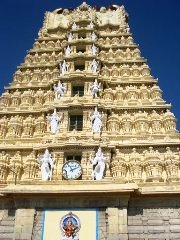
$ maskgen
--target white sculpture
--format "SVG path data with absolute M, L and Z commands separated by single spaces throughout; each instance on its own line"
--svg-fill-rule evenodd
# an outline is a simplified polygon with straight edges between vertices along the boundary
M 98 51 L 98 48 L 93 44 L 91 48 L 93 56 L 94 54 L 95 56 Z
M 67 48 L 63 49 L 65 50 L 65 55 L 66 57 L 70 55 L 71 53 L 71 49 L 69 45 L 68 44 Z
M 76 30 L 78 27 L 76 23 L 74 22 L 72 26 L 72 30 Z
M 68 42 L 71 42 L 72 41 L 74 37 L 72 33 L 70 32 L 68 35 Z
M 70 64 L 66 63 L 65 59 L 61 65 L 60 63 L 60 69 L 63 76 L 66 72 L 68 72 L 68 69 L 69 65 Z
M 96 41 L 97 39 L 97 35 L 93 32 L 91 35 L 91 39 L 92 41 Z
M 61 121 L 63 117 L 61 114 L 60 118 L 56 112 L 56 109 L 54 109 L 54 111 L 52 115 L 47 117 L 48 120 L 50 124 L 50 129 L 51 133 L 55 134 L 56 133 L 58 132 L 59 128 L 59 124 Z
M 43 181 L 47 181 L 50 180 L 50 182 L 52 178 L 52 174 L 54 166 L 54 161 L 51 156 L 51 154 L 50 154 L 48 149 L 46 149 L 45 152 L 40 160 L 40 164 L 41 172 L 42 179 Z
M 105 162 L 106 158 L 104 156 L 102 152 L 101 147 L 99 147 L 93 160 L 90 156 L 90 162 L 91 162 L 93 166 L 93 170 L 91 175 L 94 181 L 95 180 L 102 180 L 102 179 L 104 175 L 105 166 Z
M 93 97 L 94 98 L 98 97 L 97 96 L 97 94 L 100 90 L 101 83 L 98 84 L 98 82 L 96 78 L 93 84 L 90 89 L 91 90 L 91 94 Z
M 91 64 L 91 69 L 93 73 L 97 73 L 99 62 L 97 62 L 94 58 Z
M 64 96 L 65 89 L 64 84 L 59 81 L 57 87 L 55 84 L 54 87 L 55 95 L 55 99 L 61 99 L 59 98 Z
M 98 133 L 98 132 L 100 133 L 101 132 L 102 124 L 102 115 L 98 112 L 97 107 L 96 107 L 94 112 L 92 116 L 90 116 L 91 126 L 93 133 Z
M 94 25 L 92 21 L 91 21 L 89 25 L 88 25 L 90 29 L 93 29 L 94 27 Z

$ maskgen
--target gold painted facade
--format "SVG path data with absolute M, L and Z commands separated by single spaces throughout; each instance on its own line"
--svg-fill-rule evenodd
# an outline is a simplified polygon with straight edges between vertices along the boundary
M 60 9 L 45 14 L 45 19 L 32 49 L 29 50 L 23 62 L 14 74 L 12 83 L 6 88 L 0 99 L 0 180 L 1 188 L 0 193 L 4 196 L 11 194 L 45 194 L 49 193 L 64 194 L 84 194 L 89 193 L 124 194 L 128 195 L 133 192 L 138 192 L 142 194 L 171 193 L 180 193 L 180 148 L 179 133 L 176 129 L 176 118 L 170 110 L 171 106 L 162 99 L 162 92 L 158 85 L 158 81 L 152 76 L 146 59 L 142 57 L 138 46 L 134 41 L 128 23 L 128 15 L 123 7 L 114 5 L 110 8 L 95 9 L 84 3 L 74 10 Z M 80 180 L 69 181 L 62 178 L 62 168 L 68 155 L 81 155 L 82 176 Z M 97 181 L 92 179 L 91 174 L 93 169 L 89 156 L 93 156 L 100 145 L 106 158 L 106 167 L 103 180 Z M 49 150 L 55 162 L 52 180 L 45 182 L 41 180 L 40 161 L 39 156 L 44 153 L 45 149 Z M 90 115 L 96 107 L 102 115 L 102 129 L 100 133 L 92 133 Z M 51 133 L 48 118 L 55 110 L 63 118 L 59 126 L 59 131 L 55 134 Z M 82 131 L 69 130 L 70 114 L 74 115 L 79 114 L 83 116 Z M 115 234 L 119 232 L 126 234 L 127 230 L 127 220 L 123 220 L 118 230 L 115 225 L 109 225 L 110 231 Z M 59 81 L 63 82 L 65 89 L 64 96 L 59 98 L 55 95 L 54 88 Z M 122 216 L 127 219 L 127 209 L 120 210 L 113 208 L 108 208 L 110 218 L 115 218 L 119 215 L 118 211 L 122 211 Z M 91 92 L 91 88 L 95 79 L 101 84 L 99 95 L 93 99 Z M 83 97 L 73 93 L 73 87 L 82 86 L 84 91 Z M 68 69 L 63 75 L 59 66 L 65 60 L 68 65 Z M 94 59 L 99 63 L 97 71 L 93 73 L 90 65 Z M 70 54 L 66 55 L 65 50 L 68 46 L 72 47 Z M 97 49 L 97 53 L 93 55 L 92 50 L 93 43 Z M 94 41 L 92 38 L 94 32 L 97 37 Z M 70 32 L 74 38 L 68 40 Z M 75 22 L 76 27 L 72 28 Z

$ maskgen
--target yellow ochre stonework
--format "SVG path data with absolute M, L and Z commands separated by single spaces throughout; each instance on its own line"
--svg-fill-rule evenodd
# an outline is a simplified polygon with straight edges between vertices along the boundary
M 0 98 L 0 239 L 42 240 L 44 211 L 51 208 L 68 212 L 68 209 L 97 209 L 98 215 L 98 240 L 174 239 L 180 239 L 180 136 L 176 128 L 176 119 L 171 110 L 171 105 L 166 103 L 162 97 L 162 91 L 158 85 L 158 81 L 152 76 L 146 59 L 142 57 L 138 46 L 134 41 L 128 23 L 128 15 L 123 6 L 114 5 L 110 7 L 93 8 L 84 2 L 75 9 L 58 9 L 51 12 L 46 12 L 42 27 L 34 44 L 25 57 L 24 61 L 13 75 L 13 79 Z

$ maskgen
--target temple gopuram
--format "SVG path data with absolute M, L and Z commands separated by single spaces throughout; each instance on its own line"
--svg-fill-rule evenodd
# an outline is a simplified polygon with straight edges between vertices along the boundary
M 128 15 L 123 6 L 113 5 L 109 7 L 95 8 L 84 2 L 75 9 L 57 9 L 52 12 L 46 12 L 42 27 L 39 32 L 32 48 L 28 51 L 23 63 L 18 66 L 11 83 L 5 89 L 0 99 L 0 240 L 180 240 L 180 135 L 176 128 L 176 119 L 171 110 L 171 105 L 165 102 L 162 97 L 162 93 L 157 80 L 152 75 L 146 59 L 142 56 L 138 46 L 134 41 L 128 23 Z

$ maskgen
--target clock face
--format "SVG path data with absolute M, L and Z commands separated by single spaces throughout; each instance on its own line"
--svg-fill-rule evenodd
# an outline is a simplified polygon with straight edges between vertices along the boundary
M 63 165 L 62 172 L 64 178 L 67 179 L 74 179 L 74 180 L 79 178 L 82 174 L 82 168 L 79 162 L 74 160 L 69 160 L 71 161 L 68 161 Z

